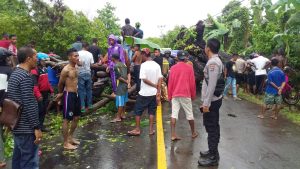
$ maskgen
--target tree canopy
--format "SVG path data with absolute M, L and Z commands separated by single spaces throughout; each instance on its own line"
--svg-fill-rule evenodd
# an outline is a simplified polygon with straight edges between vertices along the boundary
M 114 15 L 115 8 L 110 4 L 108 2 L 105 7 L 97 12 L 100 14 L 95 18 L 91 20 L 81 12 L 75 12 L 63 4 L 62 0 L 51 0 L 48 4 L 42 0 L 2 0 L 0 3 L 0 32 L 6 32 L 10 34 L 16 34 L 18 37 L 18 47 L 25 45 L 32 41 L 36 42 L 36 47 L 37 51 L 48 52 L 53 51 L 60 55 L 64 56 L 64 52 L 71 46 L 77 36 L 83 36 L 83 40 L 91 43 L 91 38 L 98 38 L 100 48 L 107 48 L 107 38 L 110 33 L 119 34 L 119 27 L 116 22 L 118 20 Z

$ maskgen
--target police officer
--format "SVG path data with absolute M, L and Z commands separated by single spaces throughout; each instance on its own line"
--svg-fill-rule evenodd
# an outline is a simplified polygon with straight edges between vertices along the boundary
M 222 104 L 222 93 L 217 97 L 215 91 L 218 79 L 222 76 L 223 66 L 222 62 L 218 56 L 218 54 L 220 47 L 220 41 L 214 38 L 208 40 L 205 48 L 205 52 L 208 57 L 208 61 L 204 69 L 204 79 L 202 85 L 202 95 L 201 93 L 202 106 L 200 106 L 200 110 L 202 111 L 203 115 L 203 121 L 206 131 L 208 134 L 208 146 L 209 150 L 207 151 L 200 152 L 200 158 L 198 162 L 199 166 L 213 166 L 218 165 L 219 160 L 219 156 L 218 147 L 220 137 L 219 114 L 219 110 Z

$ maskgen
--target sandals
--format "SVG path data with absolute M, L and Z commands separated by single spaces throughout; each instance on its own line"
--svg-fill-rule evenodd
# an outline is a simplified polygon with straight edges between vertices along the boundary
M 154 135 L 155 134 L 155 130 L 151 131 L 153 132 L 149 132 L 149 135 Z
M 264 116 L 262 115 L 258 115 L 257 118 L 265 119 L 264 118 Z
M 4 162 L 0 162 L 0 168 L 2 168 L 6 167 L 7 164 Z
M 127 135 L 130 136 L 140 136 L 140 132 L 139 132 L 135 130 L 131 130 L 133 131 L 128 131 Z
M 122 122 L 121 121 L 123 120 L 119 119 L 116 118 L 110 121 L 110 123 Z

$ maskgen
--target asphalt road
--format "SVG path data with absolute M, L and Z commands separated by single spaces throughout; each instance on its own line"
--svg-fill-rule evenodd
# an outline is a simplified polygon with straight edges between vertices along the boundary
M 296 169 L 300 168 L 300 127 L 280 117 L 277 121 L 267 118 L 263 120 L 255 118 L 260 107 L 246 101 L 237 101 L 229 100 L 223 102 L 220 115 L 221 137 L 219 148 L 221 158 L 219 166 L 212 168 L 225 169 Z M 126 135 L 127 131 L 133 128 L 132 123 L 133 119 L 129 118 L 124 122 L 113 124 L 109 123 L 110 117 L 106 116 L 102 116 L 96 121 L 91 123 L 77 131 L 76 136 L 82 141 L 77 151 L 64 151 L 62 147 L 62 138 L 58 137 L 44 142 L 47 146 L 47 150 L 43 149 L 43 154 L 40 159 L 40 169 L 83 169 L 87 168 L 94 169 L 157 169 L 157 149 L 156 136 L 149 136 L 147 122 L 144 122 L 143 132 L 141 136 L 137 137 L 130 137 Z M 181 112 L 177 126 L 177 134 L 184 139 L 176 142 L 171 142 L 170 135 L 170 115 L 171 111 L 168 103 L 163 103 L 163 116 L 167 165 L 169 169 L 199 169 L 197 162 L 199 155 L 199 150 L 207 150 L 207 136 L 202 123 L 202 116 L 198 109 L 200 103 L 199 99 L 194 101 L 193 105 L 197 131 L 199 132 L 198 138 L 192 140 L 190 129 L 183 112 Z M 237 115 L 235 117 L 228 116 L 228 113 Z
M 300 154 L 300 127 L 280 117 L 277 121 L 269 118 L 263 120 L 256 117 L 259 110 L 257 105 L 244 101 L 240 101 L 224 100 L 220 112 L 221 138 L 219 148 L 221 159 L 218 167 L 210 167 L 221 169 L 300 169 L 300 163 L 299 158 Z M 168 169 L 195 169 L 200 168 L 197 164 L 200 150 L 207 150 L 207 135 L 203 126 L 202 115 L 197 109 L 200 104 L 200 100 L 196 100 L 193 104 L 195 118 L 197 130 L 201 136 L 194 140 L 191 137 L 190 128 L 183 112 L 181 114 L 177 126 L 178 135 L 185 139 L 173 143 L 171 142 L 169 117 L 171 112 L 168 105 L 164 105 L 165 114 L 164 117 L 165 121 L 164 125 L 166 129 L 165 136 L 166 149 Z M 227 116 L 233 113 L 236 117 Z

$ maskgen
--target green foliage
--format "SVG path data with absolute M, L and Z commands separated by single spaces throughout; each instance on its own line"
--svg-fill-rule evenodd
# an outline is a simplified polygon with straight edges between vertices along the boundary
M 206 22 L 207 27 L 206 27 L 204 39 L 207 40 L 211 38 L 219 38 L 219 39 L 221 38 L 229 32 L 230 31 L 226 28 L 225 24 L 220 23 L 220 22 L 215 19 L 210 15 L 208 15 L 207 24 Z
M 223 10 L 222 15 L 222 20 L 228 29 L 230 29 L 230 32 L 228 37 L 224 43 L 225 48 L 224 49 L 229 53 L 242 53 L 242 51 L 246 48 L 248 44 L 250 28 L 249 17 L 249 11 L 246 7 L 241 7 L 241 3 L 239 1 L 233 0 L 235 1 L 231 1 L 228 5 L 227 4 Z
M 5 158 L 7 158 L 7 159 L 11 157 L 12 157 L 14 145 L 13 137 L 11 133 L 10 132 L 6 132 L 4 135 L 4 148 Z
M 278 26 L 272 23 L 268 23 L 270 24 L 260 25 L 254 25 L 252 31 L 252 45 L 253 51 L 269 55 L 273 52 L 276 45 L 276 43 L 273 39 L 273 38 L 277 33 L 279 30 Z
M 18 47 L 24 46 L 31 41 L 35 41 L 37 51 L 48 52 L 52 50 L 63 57 L 66 50 L 70 48 L 76 37 L 80 35 L 84 37 L 84 41 L 91 42 L 91 38 L 98 38 L 99 44 L 102 49 L 107 48 L 107 38 L 110 32 L 110 30 L 106 28 L 104 21 L 108 20 L 100 20 L 101 16 L 99 13 L 99 18 L 94 18 L 93 20 L 89 20 L 82 12 L 74 12 L 64 5 L 61 0 L 53 0 L 51 5 L 41 0 L 30 0 L 26 1 L 22 0 L 2 0 L 0 3 L 0 32 L 7 32 L 11 34 L 16 34 L 18 37 Z M 110 14 L 110 16 L 114 16 L 114 9 L 110 4 L 106 4 L 105 12 Z M 116 18 L 110 18 L 109 23 L 112 24 L 116 24 Z M 119 27 L 114 27 L 115 33 L 117 29 L 119 33 Z
M 98 19 L 103 22 L 106 29 L 110 31 L 108 32 L 111 34 L 117 35 L 120 35 L 120 26 L 117 22 L 119 21 L 119 18 L 116 17 L 114 13 L 116 9 L 114 6 L 112 6 L 108 1 L 102 10 L 97 10 L 98 15 Z
M 175 45 L 177 36 L 179 33 L 181 29 L 181 27 L 179 26 L 174 26 L 176 27 L 172 30 L 169 30 L 167 33 L 162 36 L 162 42 L 161 47 L 170 48 L 175 49 Z
M 150 37 L 146 39 L 146 40 L 156 44 L 160 46 L 161 47 L 163 47 L 163 43 L 161 38 L 154 37 Z

